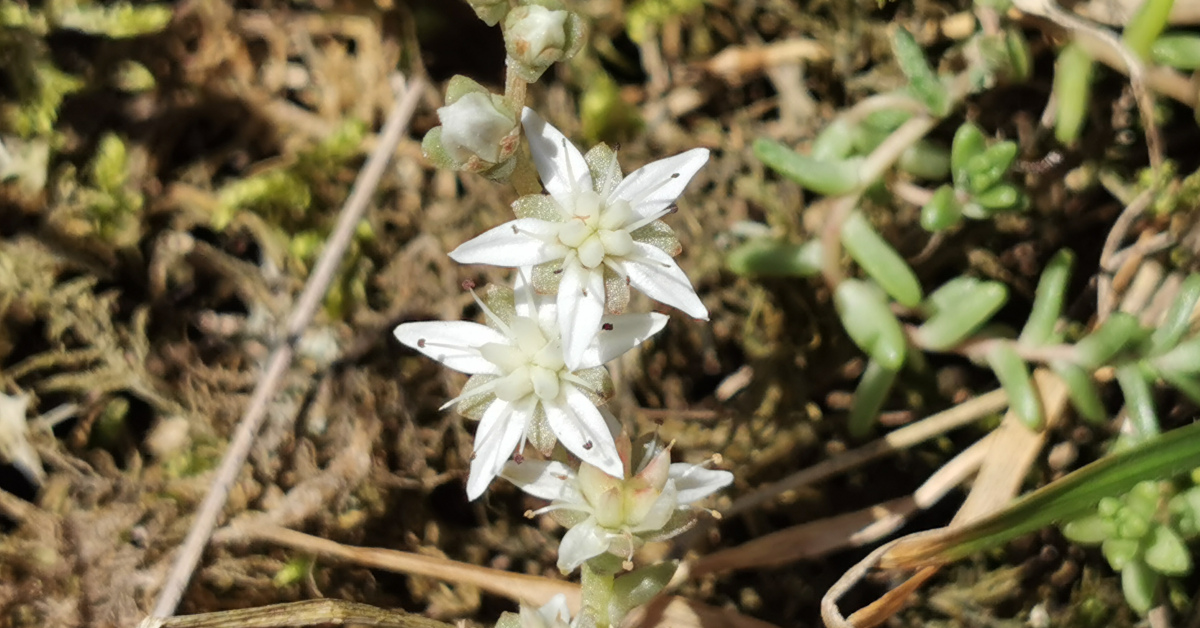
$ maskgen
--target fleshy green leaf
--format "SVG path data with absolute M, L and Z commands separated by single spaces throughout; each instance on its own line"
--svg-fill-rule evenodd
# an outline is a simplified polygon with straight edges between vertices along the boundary
M 1072 542 L 1085 545 L 1095 545 L 1103 542 L 1115 535 L 1115 527 L 1110 520 L 1097 514 L 1090 514 L 1066 523 L 1062 528 L 1063 535 Z
M 929 110 L 935 117 L 943 117 L 948 114 L 951 104 L 948 90 L 928 64 L 923 50 L 908 31 L 902 27 L 896 27 L 893 33 L 892 42 L 893 51 L 898 64 L 910 83 L 910 90 Z
M 1133 610 L 1142 615 L 1147 614 L 1154 604 L 1155 592 L 1161 576 L 1140 560 L 1133 560 L 1121 570 L 1122 582 L 1122 589 L 1127 602 Z
M 1122 39 L 1128 48 L 1144 60 L 1149 56 L 1152 44 L 1161 34 L 1167 24 L 1174 0 L 1144 0 L 1126 25 L 1122 33 Z
M 818 160 L 841 160 L 849 156 L 854 148 L 856 130 L 841 119 L 836 119 L 822 130 L 814 140 L 811 149 L 811 157 Z
M 1018 148 L 1015 142 L 1007 141 L 1001 141 L 989 147 L 982 153 L 968 160 L 966 164 L 968 188 L 971 193 L 978 195 L 989 190 L 1003 179 L 1014 161 L 1018 152 Z
M 1128 418 L 1133 428 L 1130 438 L 1135 443 L 1147 440 L 1159 434 L 1160 430 L 1151 387 L 1151 382 L 1137 363 L 1119 365 L 1115 370 L 1117 380 L 1125 400 Z
M 1011 344 L 1003 343 L 993 348 L 987 355 L 987 361 L 1008 396 L 1010 408 L 1027 427 L 1034 430 L 1041 429 L 1043 416 L 1040 398 L 1033 384 L 1026 364 Z
M 875 284 L 855 279 L 848 279 L 838 285 L 835 294 L 835 306 L 843 324 L 851 338 L 860 348 L 883 367 L 898 371 L 905 361 L 907 344 L 901 325 L 890 309 L 886 295 Z
M 982 154 L 986 147 L 986 138 L 980 129 L 971 122 L 965 122 L 957 130 L 953 139 L 951 150 L 951 166 L 954 183 L 957 188 L 965 190 L 968 184 L 967 177 L 967 163 L 976 156 Z
M 1094 370 L 1106 364 L 1121 352 L 1139 341 L 1143 336 L 1139 323 L 1135 317 L 1125 312 L 1115 312 L 1098 328 L 1075 345 L 1077 363 L 1086 368 Z
M 1091 106 L 1091 88 L 1093 69 L 1093 60 L 1078 42 L 1072 42 L 1063 47 L 1058 56 L 1055 68 L 1053 91 L 1056 104 L 1055 127 L 1055 135 L 1059 142 L 1065 145 L 1072 145 L 1078 138 Z
M 1019 342 L 1033 346 L 1043 345 L 1055 339 L 1055 328 L 1060 317 L 1074 259 L 1073 251 L 1062 249 L 1048 262 L 1039 280 L 1031 313 L 1019 337 Z
M 1155 40 L 1150 49 L 1150 57 L 1153 63 L 1188 71 L 1200 69 L 1200 33 L 1166 33 Z
M 897 168 L 917 178 L 932 181 L 943 180 L 949 172 L 950 164 L 949 153 L 945 148 L 927 140 L 920 140 L 911 146 L 902 153 L 897 162 Z
M 956 198 L 955 189 L 949 185 L 943 185 L 935 191 L 932 198 L 921 208 L 920 225 L 926 230 L 932 232 L 941 232 L 958 224 L 962 217 L 962 209 Z
M 852 438 L 861 439 L 869 435 L 875 425 L 876 419 L 893 386 L 898 371 L 883 367 L 874 360 L 870 360 L 855 391 L 848 419 L 848 432 Z
M 736 274 L 744 276 L 791 276 L 804 277 L 813 276 L 819 273 L 822 265 L 822 247 L 819 240 L 813 240 L 800 244 L 794 244 L 778 242 L 768 239 L 757 239 L 748 241 L 729 252 L 726 262 L 729 269 Z
M 842 242 L 848 253 L 864 270 L 873 279 L 896 301 L 907 307 L 916 307 L 922 299 L 922 291 L 919 282 L 914 273 L 898 252 L 879 235 L 860 212 L 855 211 L 848 217 L 843 226 L 841 235 Z
M 1157 355 L 1177 345 L 1188 329 L 1191 316 L 1200 297 L 1200 274 L 1190 274 L 1181 284 L 1177 295 L 1163 321 L 1152 334 L 1149 341 L 1149 355 Z
M 802 155 L 783 144 L 766 138 L 757 138 L 753 145 L 754 155 L 770 168 L 815 192 L 829 196 L 835 196 L 852 192 L 860 186 L 859 167 L 860 159 L 842 160 L 822 160 Z
M 935 295 L 943 291 L 952 292 L 956 297 L 943 299 L 946 303 L 916 331 L 917 344 L 929 350 L 944 351 L 956 346 L 990 319 L 1006 302 L 1008 294 L 1006 286 L 997 282 L 984 282 L 967 278 L 960 278 L 949 283 L 930 296 L 930 301 L 935 301 Z M 966 286 L 961 285 L 961 280 L 966 280 Z
M 1078 414 L 1087 421 L 1096 424 L 1103 423 L 1107 417 L 1106 412 L 1097 387 L 1089 372 L 1075 364 L 1062 361 L 1053 361 L 1050 365 L 1052 370 L 1062 379 L 1067 388 L 1069 399 Z
M 1157 572 L 1164 575 L 1187 575 L 1192 573 L 1192 552 L 1188 551 L 1188 547 L 1173 529 L 1165 526 L 1157 525 L 1151 528 L 1150 535 L 1146 540 L 1146 552 L 1142 555 L 1148 565 Z

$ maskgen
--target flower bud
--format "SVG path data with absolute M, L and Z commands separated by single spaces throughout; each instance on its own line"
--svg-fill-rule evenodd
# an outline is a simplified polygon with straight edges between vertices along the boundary
M 511 159 L 519 143 L 520 135 L 516 111 L 503 97 L 491 94 L 486 88 L 463 76 L 454 76 L 447 87 L 446 106 L 437 110 L 441 126 L 433 128 L 423 140 L 423 149 L 427 157 L 440 167 L 479 173 L 498 180 L 506 177 L 515 163 Z
M 509 66 L 513 68 L 521 78 L 528 82 L 537 81 L 546 69 L 555 62 L 568 60 L 583 46 L 584 22 L 578 15 L 562 9 L 559 4 L 548 0 L 542 3 L 525 5 L 511 10 L 504 20 L 504 33 Z

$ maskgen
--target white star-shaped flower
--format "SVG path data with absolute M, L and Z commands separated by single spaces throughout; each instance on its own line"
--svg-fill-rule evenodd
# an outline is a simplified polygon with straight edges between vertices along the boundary
M 694 524 L 696 507 L 692 504 L 729 485 L 733 479 L 732 473 L 684 463 L 670 464 L 669 447 L 659 449 L 652 443 L 646 450 L 641 468 L 634 474 L 630 474 L 630 447 L 628 438 L 622 435 L 617 442 L 624 468 L 617 476 L 583 461 L 578 472 L 558 461 L 526 460 L 519 463 L 508 462 L 500 474 L 531 495 L 551 501 L 550 505 L 534 513 L 549 513 L 561 524 L 570 528 L 563 538 L 559 548 L 558 568 L 564 573 L 569 573 L 586 561 L 605 552 L 629 559 L 636 548 L 645 542 L 671 538 Z
M 396 339 L 451 368 L 472 375 L 459 396 L 445 405 L 457 403 L 460 413 L 479 420 L 467 485 L 468 497 L 473 500 L 481 495 L 517 447 L 528 440 L 548 456 L 556 440 L 573 454 L 599 468 L 620 474 L 622 467 L 611 429 L 598 408 L 611 393 L 611 380 L 603 365 L 637 346 L 662 329 L 668 317 L 655 313 L 604 316 L 599 323 L 601 330 L 584 349 L 575 368 L 566 367 L 553 302 L 535 294 L 524 271 L 519 271 L 514 290 L 492 289 L 488 295 L 489 304 L 478 302 L 486 314 L 488 325 L 462 321 L 404 323 L 395 328 Z
M 630 286 L 695 318 L 707 320 L 708 314 L 686 275 L 672 259 L 681 249 L 671 229 L 658 220 L 674 210 L 674 203 L 693 176 L 708 161 L 708 149 L 696 149 L 648 164 L 623 178 L 614 150 L 601 143 L 584 156 L 556 129 L 527 107 L 521 117 L 535 165 L 549 195 L 524 196 L 512 205 L 519 218 L 489 230 L 449 253 L 457 263 L 536 268 L 532 278 L 539 292 L 553 293 L 557 284 L 558 324 L 568 366 L 577 367 L 598 329 L 607 304 L 609 313 L 621 313 L 628 300 Z

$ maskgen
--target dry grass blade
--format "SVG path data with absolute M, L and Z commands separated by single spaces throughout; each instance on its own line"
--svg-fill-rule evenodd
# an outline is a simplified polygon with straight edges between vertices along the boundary
M 757 507 L 786 492 L 830 478 L 897 451 L 903 450 L 944 433 L 985 417 L 1006 407 L 1007 397 L 1003 390 L 996 390 L 970 400 L 959 405 L 892 432 L 877 440 L 819 463 L 741 497 L 720 513 L 727 517 Z
M 821 557 L 835 551 L 870 544 L 896 531 L 915 514 L 934 505 L 952 489 L 970 477 L 981 464 L 993 437 L 987 436 L 959 454 L 936 472 L 911 495 L 896 499 L 860 510 L 796 526 L 757 538 L 747 543 L 702 557 L 690 566 L 689 574 L 696 575 L 747 568 L 770 567 Z
M 342 258 L 393 153 L 415 110 L 425 82 L 418 78 L 410 82 L 402 97 L 398 99 L 381 133 L 381 139 L 363 167 L 339 215 L 338 221 L 287 321 L 282 343 L 274 349 L 217 471 L 212 486 L 198 509 L 191 527 L 181 546 L 151 614 L 155 617 L 168 617 L 173 614 L 221 514 L 230 491 L 249 453 L 255 437 L 266 416 L 267 405 L 274 396 L 292 359 L 294 345 L 311 321 L 332 280 Z
M 472 565 L 451 560 L 386 549 L 354 547 L 273 525 L 254 525 L 229 528 L 218 535 L 218 539 L 227 542 L 264 541 L 292 548 L 316 555 L 343 560 L 364 566 L 413 575 L 420 575 L 473 586 L 493 594 L 534 605 L 542 605 L 555 595 L 564 594 L 573 613 L 578 612 L 580 604 L 580 588 L 577 584 Z M 675 596 L 664 596 L 641 611 L 630 615 L 625 624 L 630 626 L 684 628 L 774 628 L 772 624 Z

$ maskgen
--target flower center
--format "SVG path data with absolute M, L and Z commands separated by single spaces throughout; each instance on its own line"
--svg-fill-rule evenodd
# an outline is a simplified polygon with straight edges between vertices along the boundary
M 487 343 L 478 348 L 483 358 L 497 366 L 503 374 L 497 382 L 494 390 L 497 397 L 503 401 L 514 402 L 534 393 L 542 400 L 549 401 L 558 398 L 562 376 L 566 374 L 560 340 L 556 338 L 548 340 L 535 319 L 524 317 L 515 317 L 509 325 L 512 334 L 510 343 Z
M 634 215 L 631 206 L 623 200 L 607 203 L 591 190 L 583 190 L 577 193 L 569 210 L 572 215 L 559 229 L 558 238 L 563 245 L 575 250 L 580 263 L 589 270 L 601 265 L 606 257 L 623 257 L 633 252 L 633 241 L 627 227 Z

